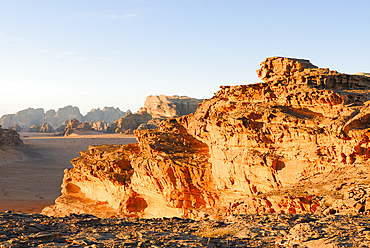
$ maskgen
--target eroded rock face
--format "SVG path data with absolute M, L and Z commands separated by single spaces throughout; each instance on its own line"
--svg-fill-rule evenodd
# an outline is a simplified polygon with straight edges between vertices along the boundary
M 98 213 L 83 203 L 87 200 L 105 207 L 116 215 L 129 215 L 145 217 L 177 216 L 199 218 L 208 214 L 227 215 L 238 213 L 312 213 L 316 212 L 341 213 L 370 211 L 370 192 L 362 186 L 353 188 L 356 183 L 366 184 L 370 171 L 364 168 L 359 175 L 349 169 L 360 166 L 366 168 L 370 154 L 369 144 L 370 96 L 370 78 L 359 75 L 348 75 L 316 67 L 307 60 L 273 57 L 265 60 L 257 72 L 264 82 L 255 84 L 238 86 L 224 86 L 210 99 L 203 102 L 194 114 L 163 121 L 157 130 L 143 130 L 135 132 L 139 143 L 123 146 L 103 146 L 91 147 L 72 162 L 74 168 L 65 172 L 62 188 L 63 195 L 56 200 L 57 204 L 44 210 L 51 215 L 61 215 L 72 212 Z M 341 178 L 355 177 L 350 185 Z M 331 178 L 330 182 L 322 183 L 323 178 Z

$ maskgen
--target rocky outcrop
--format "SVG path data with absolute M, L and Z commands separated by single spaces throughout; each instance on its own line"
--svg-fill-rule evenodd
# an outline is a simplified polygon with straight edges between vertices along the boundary
M 16 130 L 6 129 L 2 129 L 2 127 L 0 124 L 0 149 L 14 148 L 21 147 L 23 146 L 23 142 L 20 138 L 18 132 L 14 131 Z
M 130 113 L 127 114 L 123 117 L 116 121 L 110 126 L 107 128 L 107 132 L 110 133 L 124 133 L 128 130 L 136 130 L 141 124 L 146 123 L 152 119 L 152 116 L 145 111 L 144 109 L 140 109 L 137 113 L 134 114 Z
M 66 120 L 75 119 L 81 122 L 82 120 L 83 122 L 83 117 L 78 107 L 74 107 L 70 105 L 63 108 L 58 109 L 58 110 L 54 116 L 50 121 L 50 124 L 53 126 L 58 126 Z
M 221 216 L 234 214 L 265 213 L 345 213 L 370 212 L 370 192 L 368 188 L 370 148 L 370 125 L 370 78 L 359 75 L 348 75 L 325 69 L 318 68 L 306 60 L 273 57 L 263 61 L 257 73 L 264 82 L 249 85 L 233 86 L 224 86 L 210 99 L 203 102 L 194 114 L 162 121 L 157 129 L 135 131 L 138 143 L 124 146 L 92 146 L 79 157 L 71 161 L 74 168 L 65 171 L 62 187 L 62 196 L 56 200 L 56 205 L 45 209 L 45 213 L 56 216 L 76 212 L 103 215 L 92 206 L 98 206 L 115 215 L 150 217 L 174 216 L 199 218 L 212 214 Z
M 202 99 L 198 99 L 192 98 L 185 96 L 167 96 L 163 95 L 155 96 L 152 95 L 147 97 L 145 102 L 144 107 L 147 113 L 153 116 L 153 118 L 170 118 L 177 117 L 190 114 L 195 112 L 198 107 L 198 104 L 204 100 Z
M 8 127 L 8 129 L 13 130 L 17 132 L 19 132 L 23 129 L 17 124 L 14 125 L 10 127 Z
M 93 130 L 101 132 L 106 132 L 108 128 L 110 125 L 110 123 L 106 123 L 105 121 L 90 121 L 89 124 L 91 126 Z
M 73 132 L 78 131 L 93 131 L 93 129 L 88 122 L 80 123 L 78 120 L 73 118 L 74 119 L 69 120 L 68 124 L 66 126 L 62 132 L 61 131 L 61 135 L 68 136 L 72 134 Z
M 87 122 L 94 121 L 103 121 L 107 123 L 112 123 L 122 117 L 126 115 L 126 112 L 121 111 L 119 108 L 109 107 L 104 107 L 101 111 L 98 107 L 98 109 L 94 109 L 89 112 L 83 117 L 83 121 Z
M 54 131 L 53 127 L 48 123 L 44 123 L 41 125 L 32 125 L 28 130 L 29 132 L 33 132 L 48 133 L 53 133 Z

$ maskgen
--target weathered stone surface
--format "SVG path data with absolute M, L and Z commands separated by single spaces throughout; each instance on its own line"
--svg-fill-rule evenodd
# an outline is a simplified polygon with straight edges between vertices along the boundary
M 177 216 L 193 218 L 200 218 L 210 214 L 217 216 L 257 213 L 366 213 L 366 203 L 370 196 L 367 187 L 369 160 L 370 78 L 359 75 L 348 75 L 316 67 L 305 60 L 276 57 L 266 59 L 257 72 L 264 82 L 255 84 L 238 86 L 224 86 L 210 99 L 203 102 L 195 113 L 161 122 L 158 129 L 136 131 L 138 144 L 125 146 L 99 147 L 90 147 L 89 151 L 82 152 L 80 157 L 72 161 L 74 168 L 65 172 L 62 188 L 63 195 L 56 201 L 56 205 L 46 209 L 50 215 L 62 215 L 68 213 L 58 201 L 68 201 L 88 213 L 100 215 L 92 208 L 84 207 L 84 201 L 103 202 L 115 215 L 149 217 Z

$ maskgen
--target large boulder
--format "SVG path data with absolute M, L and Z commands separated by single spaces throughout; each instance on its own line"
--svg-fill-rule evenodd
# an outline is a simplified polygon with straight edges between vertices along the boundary
M 80 157 L 72 160 L 73 169 L 66 169 L 62 186 L 62 195 L 56 200 L 55 205 L 45 209 L 44 213 L 57 216 L 74 213 L 88 213 L 104 217 L 110 216 L 167 217 L 176 216 L 180 217 L 199 218 L 212 214 L 216 216 L 257 213 L 370 213 L 370 207 L 370 128 L 370 77 L 358 75 L 348 75 L 325 69 L 318 68 L 306 60 L 273 57 L 263 61 L 258 74 L 264 82 L 255 84 L 235 86 L 224 86 L 210 99 L 203 102 L 194 114 L 168 119 L 161 122 L 158 129 L 136 130 L 137 144 L 104 146 L 90 146 L 87 151 L 80 152 Z

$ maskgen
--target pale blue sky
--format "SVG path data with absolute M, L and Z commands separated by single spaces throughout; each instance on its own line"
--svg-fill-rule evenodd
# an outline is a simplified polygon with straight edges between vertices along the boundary
M 100 1 L 74 0 L 53 1 L 47 0 L 0 0 L 0 115 L 12 113 L 30 107 L 56 110 L 67 105 L 78 106 L 83 114 L 94 108 L 109 106 L 136 111 L 143 103 L 147 95 L 185 95 L 198 98 L 211 98 L 221 85 L 232 85 L 247 84 L 259 81 L 255 72 L 264 58 L 275 56 L 296 57 L 310 59 L 313 64 L 347 73 L 370 72 L 370 1 L 298 1 L 199 0 L 119 1 L 108 0 Z

